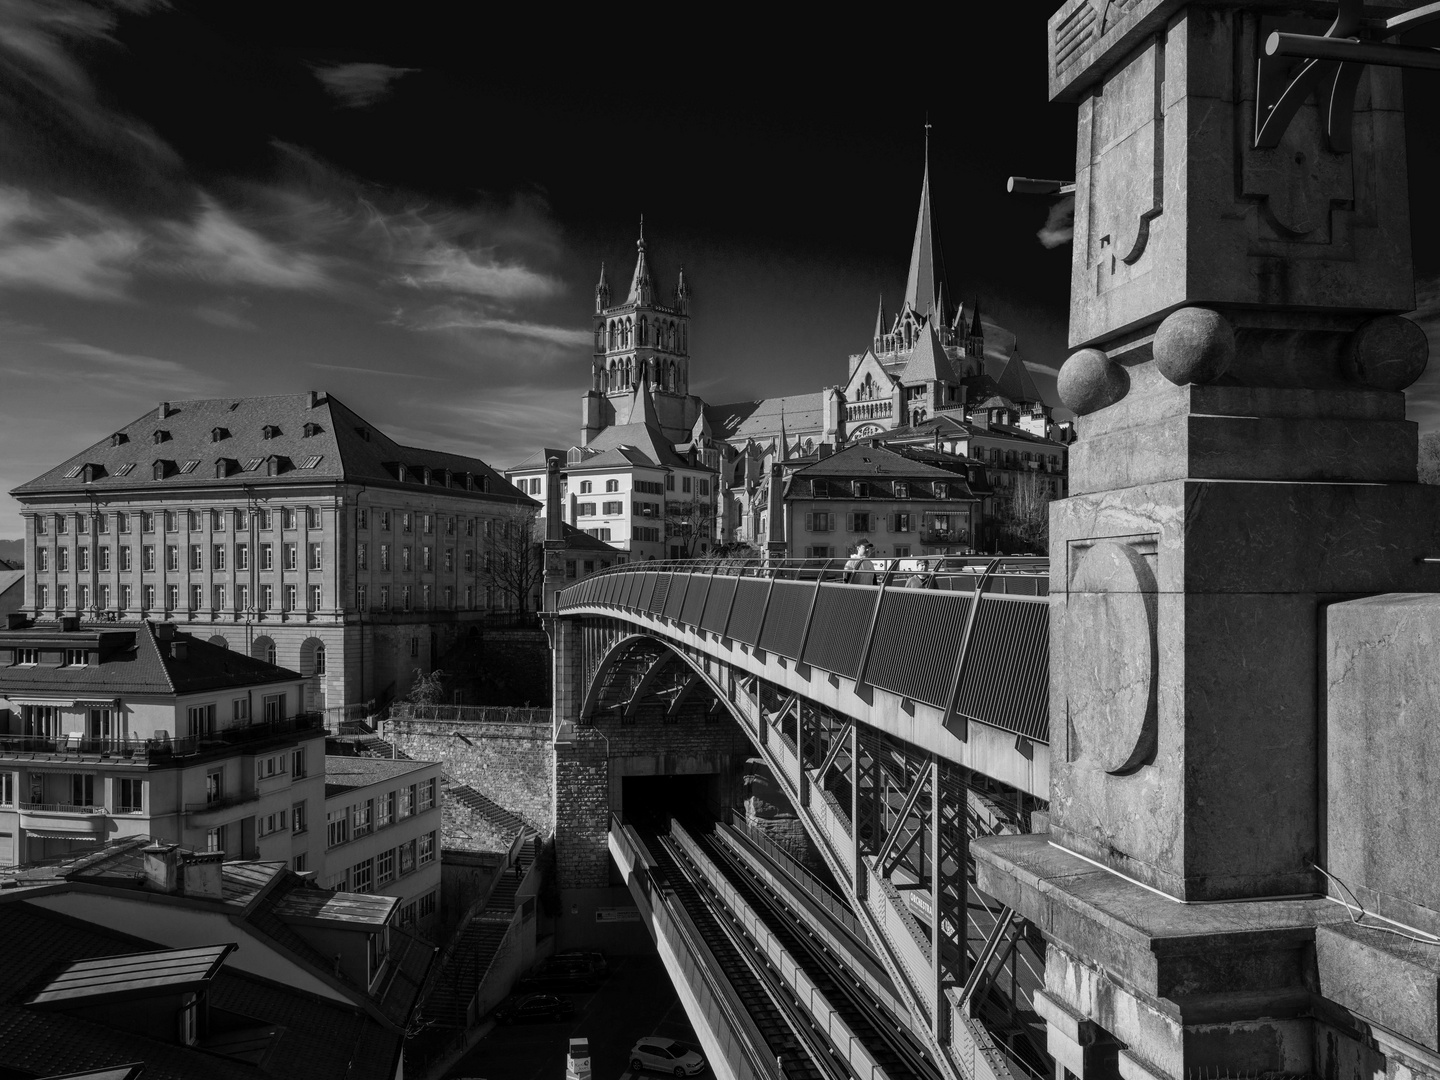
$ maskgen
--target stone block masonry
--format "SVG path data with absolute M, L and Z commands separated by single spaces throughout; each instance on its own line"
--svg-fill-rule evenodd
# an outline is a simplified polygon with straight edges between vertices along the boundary
M 553 832 L 554 768 L 551 727 L 547 724 L 406 719 L 384 721 L 380 733 L 401 752 L 415 759 L 442 762 L 446 777 L 455 783 L 466 784 L 519 817 L 548 838 Z

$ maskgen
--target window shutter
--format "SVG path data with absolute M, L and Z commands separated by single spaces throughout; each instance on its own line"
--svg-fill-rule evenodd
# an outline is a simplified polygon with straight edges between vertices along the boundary
M 805 527 L 807 531 L 815 531 L 814 521 L 816 516 L 812 513 L 807 513 L 805 516 Z

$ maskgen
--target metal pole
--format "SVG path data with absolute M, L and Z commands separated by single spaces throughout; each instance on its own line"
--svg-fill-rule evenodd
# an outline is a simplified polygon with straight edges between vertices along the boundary
M 1282 56 L 1419 69 L 1440 70 L 1440 50 L 1424 47 L 1361 41 L 1356 38 L 1334 38 L 1316 35 L 1277 32 L 1270 33 L 1265 45 L 1265 55 L 1270 56 Z

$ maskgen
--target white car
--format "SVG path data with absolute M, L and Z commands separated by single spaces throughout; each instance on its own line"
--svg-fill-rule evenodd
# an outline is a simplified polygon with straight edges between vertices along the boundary
M 658 1037 L 646 1037 L 637 1042 L 630 1052 L 631 1070 L 670 1074 L 677 1077 L 694 1076 L 706 1070 L 706 1064 L 702 1055 L 690 1047 L 673 1039 Z

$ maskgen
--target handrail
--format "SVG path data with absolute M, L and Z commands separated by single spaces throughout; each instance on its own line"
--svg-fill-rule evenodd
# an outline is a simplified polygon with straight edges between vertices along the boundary
M 822 580 L 841 580 L 853 573 L 845 570 L 846 558 L 788 558 L 780 559 L 700 557 L 686 560 L 654 560 L 616 564 L 587 575 L 584 581 L 589 582 L 610 575 L 638 572 L 653 573 L 708 573 L 721 576 L 811 580 L 822 574 Z M 861 572 L 880 574 L 932 573 L 940 577 L 981 574 L 987 576 L 1037 576 L 1049 573 L 1049 559 L 1045 556 L 949 554 L 896 557 L 870 557 L 872 569 Z
M 38 803 L 20 802 L 17 808 L 22 812 L 39 812 L 62 813 L 94 815 L 107 813 L 107 808 L 102 805 L 88 805 L 53 803 Z

